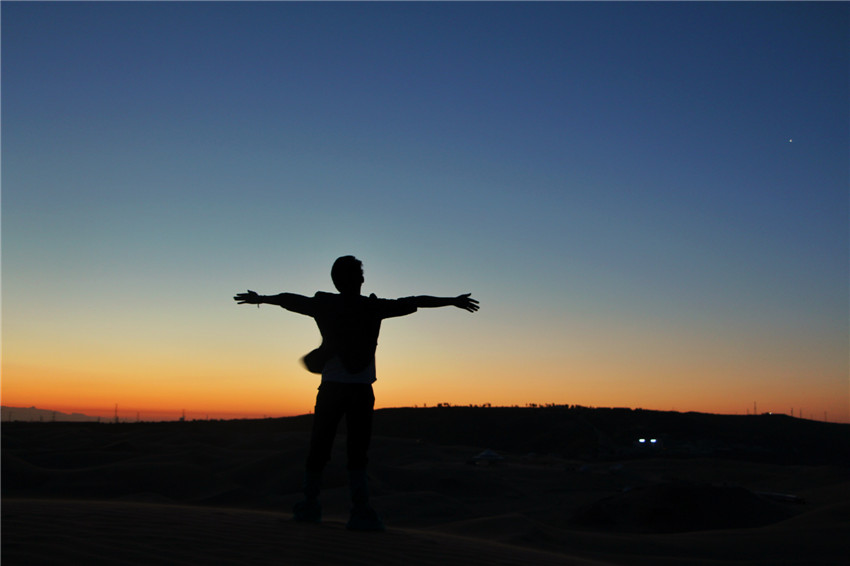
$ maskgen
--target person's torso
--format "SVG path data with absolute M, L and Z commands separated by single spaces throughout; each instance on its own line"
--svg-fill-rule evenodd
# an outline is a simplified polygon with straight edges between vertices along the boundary
M 381 324 L 381 313 L 377 306 L 378 299 L 371 297 L 338 295 L 327 293 L 317 293 L 315 297 L 318 303 L 315 318 L 323 339 L 322 347 L 338 356 L 343 367 L 352 374 L 359 373 L 373 363 Z

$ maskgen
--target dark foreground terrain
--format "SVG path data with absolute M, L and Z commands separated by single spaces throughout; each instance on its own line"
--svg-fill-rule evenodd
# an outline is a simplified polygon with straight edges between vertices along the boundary
M 342 528 L 348 511 L 343 426 L 326 477 L 324 526 L 305 526 L 289 522 L 291 505 L 298 499 L 311 415 L 282 419 L 121 424 L 73 423 L 3 423 L 2 428 L 2 559 L 5 564 L 435 564 L 847 564 L 850 535 L 850 425 L 816 422 L 776 415 L 730 416 L 617 409 L 551 408 L 442 408 L 378 410 L 370 467 L 374 504 L 389 525 L 386 534 L 349 533 Z

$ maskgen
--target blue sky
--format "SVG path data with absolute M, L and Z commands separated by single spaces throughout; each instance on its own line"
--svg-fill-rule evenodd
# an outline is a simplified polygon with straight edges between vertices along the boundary
M 797 393 L 810 405 L 850 418 L 848 382 L 848 28 L 850 9 L 845 3 L 2 3 L 2 235 L 4 394 L 35 367 L 47 374 L 109 349 L 161 361 L 149 370 L 166 374 L 174 358 L 197 360 L 200 375 L 216 355 L 267 359 L 265 379 L 278 379 L 317 337 L 309 324 L 281 313 L 251 313 L 227 303 L 237 290 L 312 292 L 330 287 L 328 271 L 335 256 L 352 253 L 366 261 L 366 291 L 386 295 L 475 293 L 484 307 L 475 317 L 429 313 L 397 323 L 400 338 L 384 335 L 392 372 L 439 359 L 446 371 L 488 392 L 495 366 L 535 375 L 519 387 L 505 374 L 497 386 L 519 402 L 554 402 L 670 408 L 669 391 L 679 392 L 679 409 L 712 410 L 698 401 L 726 388 L 745 405 L 758 396 L 785 412 Z M 105 376 L 96 386 L 121 388 L 127 379 L 117 359 Z M 435 383 L 437 401 L 453 401 L 451 386 Z M 216 377 L 223 396 L 230 381 Z

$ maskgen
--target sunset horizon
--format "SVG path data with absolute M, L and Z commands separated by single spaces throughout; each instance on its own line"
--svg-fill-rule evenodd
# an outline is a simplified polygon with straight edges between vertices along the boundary
M 376 358 L 375 407 L 558 404 L 720 414 L 779 413 L 850 424 L 850 125 L 850 3 L 368 2 L 2 2 L 2 404 L 101 416 L 187 415 L 293 416 L 312 412 L 320 379 L 299 362 L 323 341 L 314 319 L 272 305 L 234 304 L 233 295 L 334 292 L 330 268 L 337 257 L 352 254 L 363 261 L 363 295 L 390 299 L 472 293 L 481 311 L 426 308 L 382 322 Z
M 17 410 L 25 411 L 34 409 L 46 413 L 59 413 L 69 416 L 80 416 L 95 419 L 105 423 L 114 422 L 128 423 L 137 422 L 160 422 L 218 420 L 245 420 L 298 417 L 313 414 L 313 407 L 301 411 L 283 412 L 279 410 L 223 410 L 219 409 L 207 410 L 200 408 L 150 408 L 129 406 L 95 407 L 68 405 L 39 406 L 38 404 L 8 403 L 4 400 L 2 405 L 3 413 L 0 422 L 12 422 L 18 420 L 35 420 L 14 417 Z M 850 425 L 850 421 L 831 418 L 828 411 L 809 410 L 804 406 L 791 406 L 783 410 L 773 407 L 760 405 L 758 401 L 753 401 L 743 407 L 727 410 L 720 409 L 716 410 L 681 407 L 656 407 L 536 401 L 506 404 L 486 402 L 455 403 L 449 401 L 386 405 L 376 402 L 375 410 L 389 409 L 486 408 L 517 408 L 540 409 L 553 408 L 600 409 L 684 413 L 700 413 L 719 416 L 743 416 L 782 415 L 808 420 Z M 42 420 L 51 421 L 50 415 L 46 414 Z

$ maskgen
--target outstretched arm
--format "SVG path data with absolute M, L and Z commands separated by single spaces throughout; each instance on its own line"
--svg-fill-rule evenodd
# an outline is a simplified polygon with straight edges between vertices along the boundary
M 232 298 L 239 304 L 267 304 L 276 305 L 291 311 L 303 314 L 310 314 L 310 298 L 305 296 L 292 293 L 283 293 L 276 295 L 267 296 L 258 294 L 253 291 L 249 290 L 245 293 L 239 293 Z
M 454 297 L 416 296 L 411 298 L 418 308 L 432 308 L 448 306 L 454 306 L 472 312 L 476 312 L 479 308 L 478 301 L 474 299 L 468 293 Z

